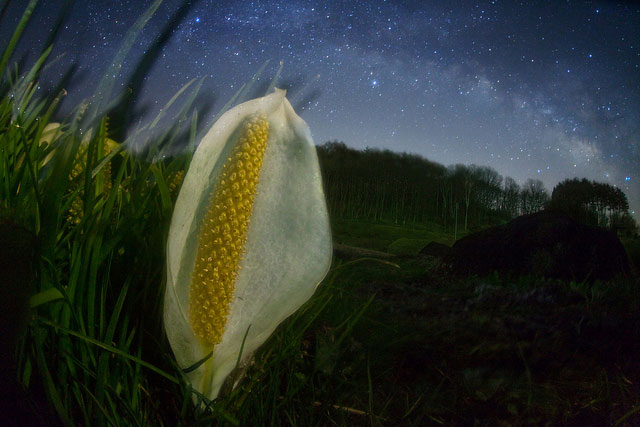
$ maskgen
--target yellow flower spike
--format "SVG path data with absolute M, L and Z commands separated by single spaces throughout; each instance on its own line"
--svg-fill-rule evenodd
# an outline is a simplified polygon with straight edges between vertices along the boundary
M 175 198 L 181 185 L 184 178 L 184 171 L 180 170 L 178 171 L 169 173 L 167 179 L 167 185 L 172 198 L 176 199 Z
M 84 173 L 87 160 L 88 149 L 87 142 L 89 138 L 85 137 L 74 160 L 74 165 L 69 176 L 69 181 L 74 182 L 80 175 Z M 72 225 L 76 225 L 80 223 L 84 213 L 84 207 L 81 190 L 81 193 L 73 199 L 70 207 L 67 213 L 67 222 Z M 107 196 L 111 189 L 111 162 L 107 162 L 103 167 L 101 171 L 103 175 L 104 179 L 103 193 Z M 103 143 L 103 156 L 106 156 L 119 146 L 119 144 L 106 136 Z M 75 186 L 82 186 L 81 182 L 75 181 Z
M 221 116 L 198 146 L 177 198 L 167 242 L 167 282 L 164 311 L 165 330 L 179 365 L 184 369 L 202 360 L 212 352 L 212 356 L 196 369 L 186 374 L 193 388 L 210 399 L 216 398 L 224 381 L 234 368 L 240 354 L 245 360 L 268 338 L 278 325 L 309 299 L 328 270 L 331 260 L 331 235 L 316 151 L 307 125 L 294 111 L 281 89 L 273 94 L 241 104 Z

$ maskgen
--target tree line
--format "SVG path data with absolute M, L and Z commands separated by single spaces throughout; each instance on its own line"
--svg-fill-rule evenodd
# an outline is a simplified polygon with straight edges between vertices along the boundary
M 574 178 L 564 180 L 554 187 L 548 208 L 565 212 L 580 222 L 595 226 L 608 227 L 627 234 L 637 234 L 637 225 L 628 211 L 629 206 L 627 198 L 621 189 L 605 183 Z
M 317 147 L 330 212 L 335 218 L 389 221 L 397 224 L 436 222 L 450 229 L 467 230 L 501 222 L 516 216 L 541 210 L 550 198 L 541 181 L 530 179 L 521 187 L 512 177 L 503 178 L 493 167 L 457 164 L 447 167 L 417 155 L 374 149 L 357 150 L 347 147 L 343 142 L 331 141 Z
M 591 183 L 589 188 L 582 180 L 577 183 L 568 180 L 557 185 L 551 197 L 540 180 L 528 179 L 521 187 L 512 177 L 504 177 L 491 167 L 485 166 L 457 164 L 447 167 L 417 155 L 369 148 L 362 150 L 353 149 L 338 141 L 331 141 L 317 147 L 329 210 L 333 218 L 391 222 L 399 224 L 435 222 L 454 232 L 477 229 L 506 221 L 517 216 L 536 212 L 546 208 L 562 209 L 580 220 L 589 215 L 583 212 L 597 212 L 595 225 L 605 225 L 603 217 L 621 219 L 628 208 L 624 193 L 607 184 Z

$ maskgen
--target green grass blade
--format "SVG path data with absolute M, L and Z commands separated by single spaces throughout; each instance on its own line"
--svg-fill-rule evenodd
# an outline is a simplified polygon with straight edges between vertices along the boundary
M 64 298 L 61 292 L 56 288 L 51 288 L 39 293 L 34 295 L 30 299 L 29 304 L 32 309 L 50 302 L 59 300 Z
M 283 68 L 283 61 L 280 61 L 278 69 L 275 75 L 271 81 L 269 86 L 266 92 L 265 91 L 265 96 L 273 92 Z
M 640 412 L 640 405 L 636 405 L 630 410 L 617 420 L 614 424 L 616 426 L 621 424 L 624 422 L 633 415 Z
M 163 211 L 168 212 L 172 211 L 173 204 L 171 200 L 169 189 L 163 176 L 162 172 L 159 167 L 155 165 L 151 165 L 151 170 L 156 181 L 156 184 L 160 193 L 162 206 Z
M 102 340 L 105 342 L 112 342 L 115 331 L 128 290 L 131 277 L 129 277 L 124 284 L 115 305 L 105 334 Z M 108 383 L 109 375 L 108 368 L 109 364 L 109 355 L 103 352 L 98 363 L 97 375 L 96 396 L 99 401 L 102 401 L 105 391 L 105 387 Z M 106 284 L 103 284 L 103 288 L 106 288 Z
M 153 129 L 166 114 L 168 109 L 170 108 L 184 91 L 197 80 L 194 78 L 188 82 L 174 94 L 172 98 L 166 103 L 164 107 L 162 107 L 156 117 L 149 126 L 150 129 Z
M 236 369 L 239 367 L 241 360 L 243 352 L 246 339 L 251 326 L 252 325 L 249 325 L 243 337 L 243 338 L 240 349 L 238 353 L 238 356 L 236 361 L 235 368 Z
M 240 94 L 244 92 L 244 88 L 246 87 L 246 84 L 243 84 L 234 94 L 223 106 L 219 111 L 213 118 L 210 123 L 215 123 L 219 117 L 227 111 L 234 105 L 236 104 L 236 100 L 239 99 Z M 205 130 L 208 131 L 208 129 Z
M 118 323 L 123 305 L 127 294 L 132 277 L 130 275 L 126 280 L 119 295 L 115 305 L 111 316 L 109 322 L 104 339 L 107 343 L 108 342 L 112 341 L 115 333 L 116 327 Z
M 21 98 L 18 103 L 23 111 L 27 109 L 29 102 L 37 89 L 37 82 L 36 80 L 45 62 L 52 50 L 53 46 L 49 46 L 41 55 L 25 77 L 21 78 L 22 82 L 16 89 L 17 96 Z M 30 94 L 27 89 L 30 85 L 32 89 Z
M 29 20 L 37 4 L 38 0 L 30 0 L 24 11 L 22 16 L 16 27 L 8 44 L 5 48 L 1 59 L 0 60 L 0 77 L 4 74 L 7 64 Z
M 95 179 L 95 178 L 105 166 L 108 163 L 117 155 L 124 150 L 124 146 L 121 144 L 115 148 L 107 155 L 102 158 L 95 166 L 92 170 L 91 175 L 91 179 Z
M 244 102 L 247 98 L 251 89 L 262 73 L 270 61 L 268 60 L 263 63 L 263 64 L 253 76 L 252 78 L 244 87 L 238 98 L 238 103 Z
M 129 52 L 141 32 L 161 4 L 163 0 L 155 0 L 144 12 L 129 29 L 126 34 L 120 48 L 99 83 L 93 97 L 94 101 L 91 106 L 84 123 L 90 124 L 96 118 L 109 102 L 116 79 Z
M 83 389 L 85 394 L 89 396 L 93 401 L 96 406 L 104 416 L 108 420 L 109 424 L 115 426 L 120 424 L 116 423 L 115 420 L 110 417 L 106 409 L 102 404 L 102 400 L 97 398 L 83 383 L 78 383 Z
M 62 400 L 55 384 L 53 380 L 40 342 L 37 342 L 35 346 L 37 364 L 43 380 L 47 394 L 56 411 L 60 417 L 67 425 L 71 425 L 65 405 Z M 40 331 L 40 333 L 44 333 L 44 331 Z
M 175 377 L 165 372 L 153 365 L 127 353 L 122 351 L 117 348 L 72 330 L 56 324 L 44 318 L 40 317 L 38 321 L 57 330 L 80 339 L 112 353 L 141 365 L 175 384 L 179 384 L 179 380 Z
M 213 351 L 212 351 L 208 354 L 202 359 L 198 361 L 192 365 L 186 368 L 182 369 L 182 373 L 185 374 L 193 371 L 196 369 L 208 360 L 213 355 Z

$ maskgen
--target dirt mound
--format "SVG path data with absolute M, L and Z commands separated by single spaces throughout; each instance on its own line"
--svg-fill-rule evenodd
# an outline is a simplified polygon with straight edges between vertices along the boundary
M 485 275 L 495 271 L 519 274 L 527 274 L 576 281 L 609 280 L 618 275 L 629 276 L 631 272 L 627 255 L 616 234 L 610 231 L 585 225 L 575 221 L 564 213 L 543 211 L 533 214 L 519 217 L 504 225 L 494 227 L 465 237 L 456 242 L 445 260 L 455 273 Z

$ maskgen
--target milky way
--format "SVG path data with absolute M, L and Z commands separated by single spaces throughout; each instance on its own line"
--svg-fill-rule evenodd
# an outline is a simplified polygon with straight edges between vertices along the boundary
M 557 182 L 570 177 L 585 177 L 621 187 L 627 195 L 637 220 L 640 216 L 640 12 L 639 3 L 549 1 L 541 2 L 489 1 L 485 2 L 317 1 L 193 1 L 165 0 L 138 38 L 121 71 L 121 82 L 178 11 L 179 21 L 167 39 L 145 81 L 140 98 L 141 107 L 162 105 L 190 79 L 207 76 L 200 93 L 213 102 L 212 114 L 268 60 L 262 80 L 266 84 L 284 62 L 279 84 L 288 88 L 291 101 L 309 125 L 317 144 L 336 139 L 356 148 L 372 147 L 417 153 L 445 165 L 457 163 L 488 165 L 522 183 L 528 178 L 542 179 L 549 192 Z M 75 1 L 57 37 L 53 56 L 65 53 L 42 82 L 51 84 L 76 63 L 76 84 L 71 86 L 67 105 L 91 94 L 92 83 L 101 76 L 123 40 L 124 33 L 153 1 Z M 35 60 L 65 4 L 59 0 L 42 0 L 19 46 L 18 56 L 27 54 L 26 62 Z M 11 2 L 0 24 L 0 45 L 4 45 L 20 15 L 23 2 Z

